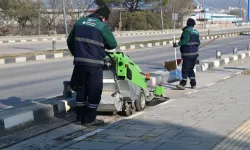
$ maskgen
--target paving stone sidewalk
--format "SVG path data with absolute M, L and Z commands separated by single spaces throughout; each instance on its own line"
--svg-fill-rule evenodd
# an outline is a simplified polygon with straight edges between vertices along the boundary
M 239 138 L 236 136 L 228 136 L 225 143 L 219 143 L 227 136 L 243 123 L 250 117 L 250 103 L 249 99 L 250 95 L 250 75 L 246 74 L 242 74 L 235 77 L 221 82 L 210 87 L 198 90 L 194 93 L 182 98 L 163 105 L 159 105 L 139 116 L 132 119 L 122 121 L 113 125 L 101 132 L 67 147 L 65 150 L 79 149 L 88 150 L 167 150 L 207 150 L 211 149 L 216 145 L 226 143 L 236 149 L 250 149 L 250 144 L 248 132 L 242 132 L 247 129 L 240 127 L 237 132 Z M 240 135 L 245 133 L 244 138 Z

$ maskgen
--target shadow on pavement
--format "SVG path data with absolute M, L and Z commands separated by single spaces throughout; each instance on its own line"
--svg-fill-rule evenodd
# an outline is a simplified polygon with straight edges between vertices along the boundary
M 7 99 L 0 99 L 0 110 L 2 109 L 6 109 L 14 107 L 26 105 L 31 103 L 33 101 L 31 100 L 24 100 L 20 98 L 15 96 L 10 96 L 12 97 L 8 97 Z
M 176 121 L 170 116 L 165 115 L 156 113 L 152 120 L 151 117 L 144 115 L 143 119 L 139 119 L 123 120 L 116 123 L 109 128 L 93 136 L 89 137 L 82 141 L 72 145 L 68 148 L 81 148 L 86 150 L 102 148 L 112 150 L 168 150 L 208 150 L 212 149 L 215 145 L 219 144 L 229 133 L 233 131 L 233 128 L 226 130 L 222 125 L 219 129 L 211 127 L 212 124 L 217 125 L 218 123 L 211 121 L 211 124 L 204 125 L 199 127 L 199 119 L 195 120 L 189 119 L 185 119 Z M 246 142 L 238 140 L 233 139 L 229 139 L 228 144 L 240 144 L 235 147 L 240 148 L 245 148 L 250 147 L 250 142 Z
M 27 147 L 36 147 L 37 149 L 50 148 L 56 145 L 61 145 L 66 142 L 73 141 L 73 142 L 70 148 L 89 150 L 94 149 L 100 149 L 100 147 L 104 150 L 167 150 L 165 149 L 174 150 L 209 150 L 219 143 L 222 140 L 231 132 L 236 128 L 227 121 L 216 121 L 212 118 L 206 117 L 201 117 L 187 116 L 187 112 L 195 111 L 193 110 L 175 109 L 175 107 L 171 107 L 171 102 L 167 107 L 164 105 L 158 107 L 150 110 L 146 109 L 144 114 L 141 115 L 132 119 L 125 119 L 109 125 L 106 130 L 95 135 L 89 137 L 81 141 L 74 141 L 74 139 L 96 129 L 96 128 L 87 128 L 80 131 L 75 132 L 76 126 L 70 126 L 73 128 L 66 128 L 64 127 L 60 128 L 60 124 L 56 125 L 49 122 L 44 123 L 44 128 L 39 130 L 41 135 L 47 139 L 37 145 L 34 141 L 40 137 L 34 137 L 23 143 L 28 143 Z M 80 125 L 74 121 L 75 119 L 74 111 L 60 117 L 58 116 L 57 122 L 64 122 L 64 124 L 71 124 Z M 240 141 L 241 140 L 230 139 L 228 143 L 229 145 L 233 143 L 238 144 L 236 148 L 250 147 L 250 142 Z M 48 127 L 56 127 L 55 131 L 60 131 L 60 135 L 56 136 L 52 129 L 51 133 L 45 130 Z M 107 113 L 98 114 L 98 117 L 109 117 L 113 114 Z M 98 128 L 103 128 L 103 126 L 99 126 Z M 70 130 L 72 133 L 68 134 Z M 152 106 L 147 108 L 153 108 Z M 50 138 L 50 141 L 46 140 Z M 34 130 L 34 128 L 30 130 Z
M 248 68 L 235 67 L 222 67 L 225 69 L 233 70 L 237 70 L 242 71 L 247 69 Z

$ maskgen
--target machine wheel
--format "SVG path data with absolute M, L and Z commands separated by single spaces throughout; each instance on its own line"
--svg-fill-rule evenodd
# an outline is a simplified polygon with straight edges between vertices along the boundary
M 128 104 L 125 109 L 125 115 L 128 116 L 132 115 L 132 109 L 131 104 Z
M 136 111 L 143 111 L 145 109 L 146 105 L 146 97 L 144 92 L 142 91 L 144 90 L 141 90 L 137 100 L 135 101 L 135 105 Z

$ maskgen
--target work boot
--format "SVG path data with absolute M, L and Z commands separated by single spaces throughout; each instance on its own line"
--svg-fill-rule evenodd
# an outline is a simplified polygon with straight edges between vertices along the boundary
M 180 85 L 176 85 L 177 88 L 181 90 L 185 90 L 185 86 Z
M 105 124 L 104 123 L 104 121 L 102 120 L 95 119 L 94 121 L 89 123 L 83 123 L 85 122 L 81 123 L 86 126 L 97 126 Z

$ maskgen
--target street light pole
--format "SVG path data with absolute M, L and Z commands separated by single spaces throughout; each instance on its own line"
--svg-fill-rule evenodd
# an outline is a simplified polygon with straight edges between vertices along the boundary
M 34 0 L 33 2 L 37 4 L 38 8 L 38 33 L 40 38 L 40 32 L 41 34 L 40 30 L 41 32 L 40 28 L 40 26 L 41 20 L 40 22 L 41 18 L 40 20 L 41 16 L 41 5 L 40 0 Z
M 206 13 L 205 0 L 203 1 L 204 5 L 204 29 L 206 29 L 206 20 L 205 22 L 206 17 Z
M 39 6 L 39 10 L 38 23 L 38 28 L 39 36 L 40 38 L 41 30 L 40 26 L 41 22 L 41 12 L 40 3 Z
M 162 5 L 162 0 L 160 0 L 161 10 L 161 18 L 162 30 L 162 34 L 164 31 L 164 25 L 163 18 Z
M 64 16 L 64 20 L 65 26 L 66 36 L 68 36 L 68 33 L 67 20 L 65 6 L 65 0 L 63 0 L 63 8 Z
M 122 8 L 122 3 L 121 1 L 120 12 L 120 17 L 119 28 L 120 34 L 121 36 L 122 24 L 122 18 L 121 14 Z

